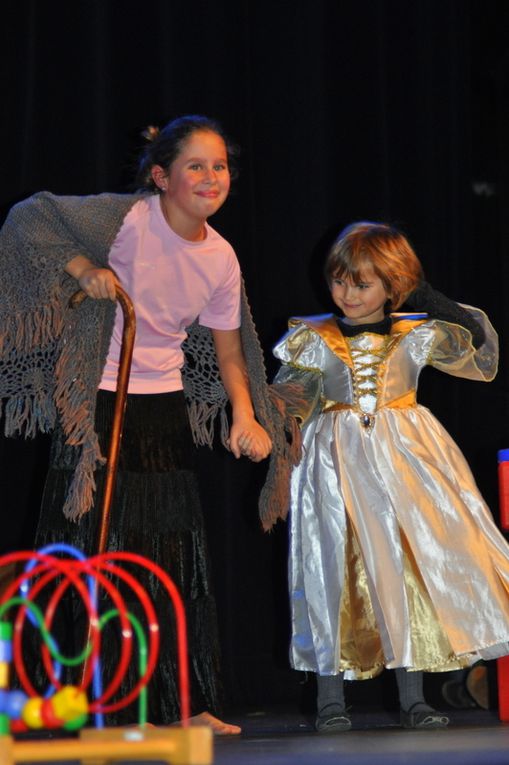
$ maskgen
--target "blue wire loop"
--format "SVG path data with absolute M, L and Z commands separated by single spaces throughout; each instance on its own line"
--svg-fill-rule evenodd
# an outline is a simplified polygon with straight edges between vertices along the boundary
M 56 553 L 63 553 L 82 562 L 87 561 L 87 556 L 79 549 L 65 543 L 53 543 L 41 548 L 37 552 L 48 555 Z M 100 698 L 103 692 L 101 663 L 98 657 L 93 674 L 92 686 L 94 699 Z M 98 611 L 97 585 L 92 575 L 87 575 L 87 586 L 91 601 L 95 610 Z M 20 593 L 22 597 L 29 598 L 30 588 L 29 579 L 20 584 Z M 96 728 L 104 728 L 104 715 L 101 711 L 94 714 Z M 62 664 L 55 659 L 53 669 L 56 677 L 60 681 L 62 674 Z M 26 574 L 30 572 L 41 562 L 34 558 L 27 563 L 24 570 Z M 44 699 L 52 696 L 56 689 L 51 683 L 44 695 Z M 28 618 L 33 625 L 37 627 L 37 620 L 28 608 L 27 612 Z M 51 647 L 55 652 L 59 651 L 58 645 L 50 634 L 49 638 Z

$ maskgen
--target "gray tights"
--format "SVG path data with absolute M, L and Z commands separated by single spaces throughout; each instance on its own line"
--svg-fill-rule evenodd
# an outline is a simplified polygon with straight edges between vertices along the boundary
M 423 693 L 423 673 L 419 671 L 408 672 L 403 668 L 396 668 L 395 673 L 399 696 L 400 707 L 405 711 L 418 704 L 426 705 Z M 317 707 L 318 713 L 326 707 L 333 705 L 335 713 L 345 710 L 344 692 L 344 672 L 336 675 L 321 676 L 317 674 L 317 686 L 318 690 L 317 701 Z

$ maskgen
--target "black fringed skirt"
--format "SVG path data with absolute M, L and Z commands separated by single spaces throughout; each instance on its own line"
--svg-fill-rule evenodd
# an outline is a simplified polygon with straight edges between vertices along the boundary
M 195 448 L 191 435 L 183 392 L 128 396 L 114 498 L 111 510 L 107 550 L 135 552 L 154 561 L 170 575 L 183 598 L 187 615 L 192 714 L 204 711 L 220 712 L 219 652 L 215 603 L 210 589 L 208 555 L 195 466 Z M 97 539 L 104 469 L 96 470 L 97 491 L 94 508 L 76 524 L 63 517 L 62 507 L 76 462 L 75 450 L 65 446 L 62 434 L 57 432 L 54 438 L 36 540 L 37 548 L 55 542 L 66 542 L 93 556 Z M 154 576 L 145 573 L 138 567 L 123 566 L 132 572 L 148 591 L 156 607 L 161 633 L 161 652 L 148 692 L 148 720 L 155 724 L 166 724 L 180 718 L 173 609 L 165 590 Z M 58 610 L 53 632 L 62 651 L 71 655 L 79 653 L 83 644 L 84 612 L 78 598 L 69 593 Z M 97 396 L 96 427 L 103 454 L 107 454 L 115 397 L 114 393 L 99 391 Z M 105 685 L 117 666 L 120 646 L 117 621 L 102 636 L 101 658 Z M 127 724 L 137 720 L 137 707 L 135 703 L 105 718 L 108 724 Z M 137 664 L 134 658 L 115 700 L 125 695 L 139 678 Z M 126 586 L 115 581 L 128 603 L 128 608 L 138 617 L 142 612 Z M 37 653 L 33 660 L 32 672 L 40 684 L 46 682 Z M 67 670 L 71 681 L 77 681 L 76 670 Z M 133 641 L 134 657 L 138 648 Z

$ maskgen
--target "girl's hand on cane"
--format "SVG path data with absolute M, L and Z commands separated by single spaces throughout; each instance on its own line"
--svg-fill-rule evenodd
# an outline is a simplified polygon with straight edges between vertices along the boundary
M 115 301 L 116 297 L 116 287 L 119 282 L 112 271 L 110 269 L 93 267 L 85 270 L 78 280 L 79 285 L 88 297 L 95 299 L 110 299 Z
M 118 279 L 111 269 L 99 267 L 90 261 L 87 257 L 79 255 L 67 263 L 65 271 L 76 279 L 80 287 L 85 293 L 89 297 L 93 299 L 107 299 L 116 300 L 116 287 L 119 283 Z

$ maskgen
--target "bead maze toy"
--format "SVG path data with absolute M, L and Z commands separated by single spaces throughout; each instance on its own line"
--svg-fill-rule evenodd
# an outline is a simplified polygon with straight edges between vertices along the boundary
M 0 557 L 0 566 L 25 562 L 25 570 L 7 587 L 0 600 L 0 762 L 4 765 L 26 762 L 42 762 L 75 759 L 96 765 L 114 760 L 158 759 L 173 765 L 209 765 L 212 761 L 212 731 L 208 728 L 189 725 L 189 692 L 185 614 L 181 598 L 171 578 L 153 562 L 137 554 L 121 552 L 104 553 L 88 559 L 67 545 L 54 545 L 37 552 L 18 552 Z M 146 591 L 132 574 L 121 568 L 125 563 L 141 567 L 157 577 L 172 601 L 176 616 L 180 699 L 182 719 L 181 726 L 149 727 L 146 717 L 146 688 L 157 661 L 160 629 L 154 607 Z M 51 625 L 64 595 L 71 586 L 79 596 L 87 613 L 91 638 L 80 656 L 68 658 L 62 655 L 51 633 Z M 42 698 L 34 688 L 26 671 L 22 649 L 22 636 L 27 617 L 39 630 L 42 638 L 41 656 L 50 684 L 49 692 Z M 106 688 L 101 688 L 101 631 L 113 618 L 118 620 L 122 641 L 116 670 Z M 139 703 L 138 726 L 119 728 L 104 728 L 103 715 L 125 707 L 137 699 Z M 132 657 L 133 631 L 137 637 L 139 681 L 123 698 L 112 703 L 110 699 L 118 689 Z M 43 741 L 15 741 L 11 734 L 60 728 L 67 732 L 81 731 L 78 739 Z M 128 611 L 123 597 L 110 580 L 111 575 L 121 580 L 135 595 L 141 605 L 148 630 L 148 640 L 138 617 Z M 87 669 L 78 685 L 63 685 L 59 678 L 61 666 L 78 666 L 87 660 Z M 99 616 L 97 604 L 99 593 L 111 601 L 113 607 Z M 17 674 L 23 690 L 9 688 L 11 665 Z M 37 604 L 37 600 L 49 587 L 53 587 L 44 612 Z M 96 728 L 84 728 L 90 715 L 95 715 Z M 57 557 L 49 551 L 70 554 L 67 558 Z M 13 610 L 16 614 L 11 622 L 6 618 Z M 90 700 L 88 691 L 93 679 L 93 692 Z

